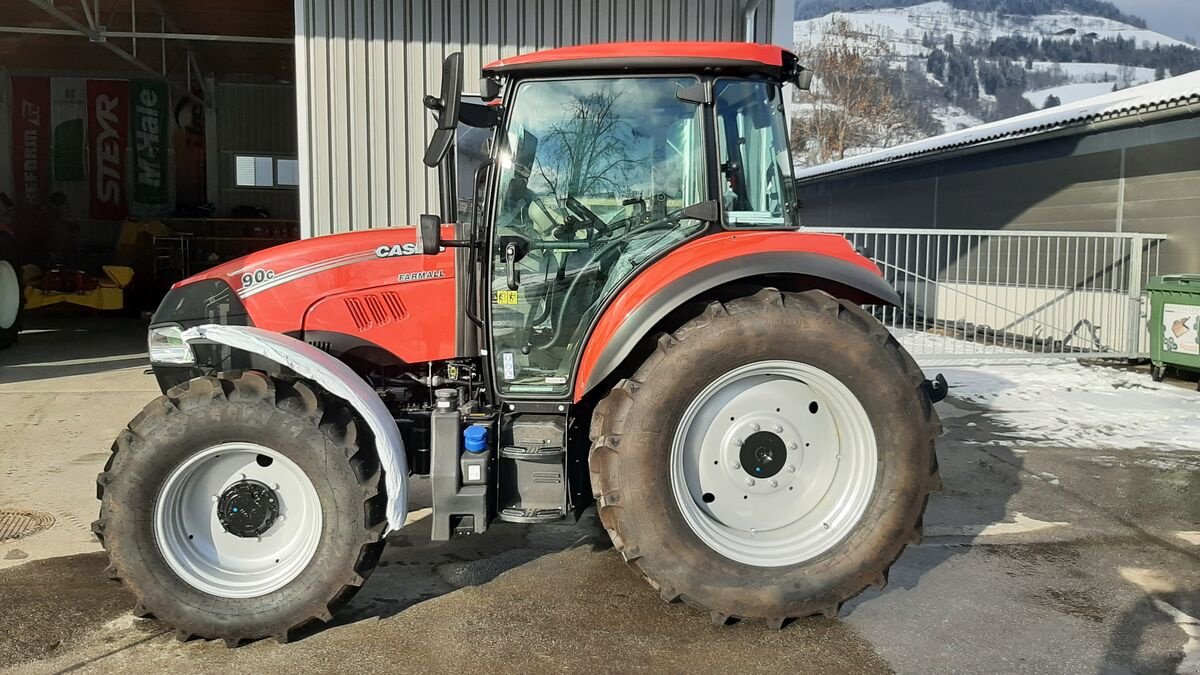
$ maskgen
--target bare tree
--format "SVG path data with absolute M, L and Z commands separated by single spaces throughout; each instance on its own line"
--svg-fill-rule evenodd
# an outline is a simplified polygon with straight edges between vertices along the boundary
M 792 130 L 792 142 L 797 154 L 811 164 L 844 158 L 851 150 L 888 147 L 922 136 L 910 108 L 895 96 L 890 65 L 896 58 L 891 43 L 884 34 L 873 29 L 859 30 L 843 18 L 836 16 L 822 25 L 812 42 L 800 46 L 798 50 L 801 63 L 814 71 L 815 81 L 811 91 L 801 97 Z
M 637 135 L 638 131 L 616 114 L 616 106 L 623 92 L 610 90 L 592 92 L 574 96 L 566 103 L 565 120 L 552 126 L 544 141 L 549 148 L 543 154 L 539 169 L 543 179 L 559 199 L 571 195 L 593 195 L 601 191 L 620 192 L 630 171 L 636 164 L 630 156 L 629 139 Z

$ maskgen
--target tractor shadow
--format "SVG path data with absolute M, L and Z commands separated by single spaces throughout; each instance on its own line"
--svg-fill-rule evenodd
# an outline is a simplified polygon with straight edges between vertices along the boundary
M 378 569 L 350 605 L 336 616 L 332 625 L 343 625 L 370 618 L 386 619 L 418 604 L 463 588 L 486 585 L 502 574 L 559 551 L 587 547 L 600 555 L 617 557 L 593 509 L 587 509 L 577 523 L 534 526 L 494 523 L 485 534 L 439 542 L 429 541 L 429 520 L 419 520 L 390 535 Z M 989 526 L 1013 521 L 1009 503 L 1021 489 L 1022 458 L 1006 445 L 1016 432 L 989 419 L 984 408 L 959 400 L 951 400 L 938 404 L 945 432 L 937 444 L 944 491 L 932 494 L 925 518 L 925 542 L 909 547 L 893 567 L 887 591 L 868 591 L 847 603 L 840 616 L 844 619 L 857 607 L 897 588 L 916 589 L 924 575 L 954 556 L 967 551 L 978 534 Z M 428 482 L 415 477 L 412 484 L 413 513 L 428 505 Z M 646 591 L 648 602 L 657 603 L 657 596 L 632 570 L 626 581 L 632 594 Z M 707 621 L 707 613 L 688 611 L 688 621 Z M 993 386 L 1000 388 L 1017 386 L 998 377 Z M 804 622 L 821 622 L 826 620 L 811 617 Z
M 577 522 L 566 521 L 542 525 L 522 525 L 492 521 L 486 533 L 455 538 L 446 542 L 430 541 L 431 521 L 422 510 L 429 506 L 429 481 L 424 477 L 413 476 L 410 483 L 410 524 L 387 537 L 387 546 L 375 571 L 350 604 L 335 616 L 329 627 L 353 623 L 368 618 L 386 619 L 422 602 L 465 588 L 485 585 L 502 574 L 550 554 L 577 548 L 598 552 L 610 550 L 612 546 L 592 507 L 584 511 Z M 631 581 L 641 583 L 631 574 Z

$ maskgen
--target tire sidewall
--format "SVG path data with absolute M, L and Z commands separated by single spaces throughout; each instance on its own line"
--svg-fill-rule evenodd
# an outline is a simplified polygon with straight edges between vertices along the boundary
M 174 626 L 188 626 L 191 632 L 213 636 L 264 637 L 271 634 L 271 627 L 296 625 L 315 614 L 308 598 L 332 599 L 347 582 L 347 570 L 354 570 L 365 536 L 362 493 L 353 469 L 342 455 L 344 449 L 329 443 L 314 421 L 282 411 L 264 401 L 256 403 L 214 401 L 196 410 L 168 412 L 141 438 L 135 437 L 129 451 L 118 453 L 103 499 L 108 523 L 104 540 L 114 563 L 124 577 L 138 579 L 143 604 L 152 608 L 156 616 Z M 228 598 L 211 595 L 192 587 L 172 570 L 163 556 L 154 532 L 155 512 L 161 489 L 168 476 L 184 461 L 207 448 L 230 442 L 256 443 L 272 449 L 294 462 L 311 481 L 321 506 L 322 531 L 314 556 L 296 578 L 276 591 L 255 598 Z
M 24 307 L 24 298 L 21 267 L 16 257 L 15 243 L 10 236 L 0 233 L 0 262 L 5 262 L 9 264 L 15 277 L 17 309 L 15 319 L 10 326 L 0 325 L 0 348 L 5 348 L 16 342 L 17 336 L 21 329 Z M 0 297 L 0 304 L 10 302 L 9 298 Z M 0 284 L 0 293 L 6 292 L 4 286 Z
M 903 371 L 901 360 L 873 335 L 829 314 L 780 305 L 759 305 L 716 318 L 701 330 L 687 331 L 681 343 L 668 347 L 663 358 L 647 363 L 634 377 L 641 384 L 621 434 L 618 484 L 624 525 L 635 530 L 642 571 L 661 585 L 687 590 L 689 601 L 740 616 L 763 616 L 764 607 L 785 607 L 789 617 L 801 615 L 853 595 L 883 571 L 868 564 L 879 560 L 884 570 L 903 548 L 922 510 L 931 457 L 930 441 L 910 374 Z M 815 366 L 838 378 L 860 402 L 870 418 L 877 445 L 876 481 L 867 508 L 852 532 L 817 558 L 790 566 L 758 567 L 736 562 L 712 550 L 697 537 L 683 518 L 671 487 L 671 448 L 684 411 L 706 386 L 736 367 L 768 360 L 790 360 Z

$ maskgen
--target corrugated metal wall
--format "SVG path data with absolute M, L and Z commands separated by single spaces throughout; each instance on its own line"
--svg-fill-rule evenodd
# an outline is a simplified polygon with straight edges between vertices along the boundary
M 423 148 L 431 132 L 430 118 L 421 105 L 422 96 L 438 89 L 441 63 L 447 53 L 461 49 L 465 56 L 465 85 L 470 91 L 483 64 L 496 59 L 543 48 L 575 44 L 632 40 L 744 40 L 743 0 L 409 0 L 296 0 L 297 102 L 301 137 L 301 228 L 305 236 L 415 222 L 421 212 L 437 212 L 436 174 L 421 163 Z M 755 34 L 765 42 L 790 21 L 775 22 L 775 0 L 761 0 L 757 9 Z

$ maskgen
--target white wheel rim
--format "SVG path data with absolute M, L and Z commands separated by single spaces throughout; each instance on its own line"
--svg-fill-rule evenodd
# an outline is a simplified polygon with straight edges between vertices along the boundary
M 686 409 L 674 436 L 670 461 L 671 485 L 677 505 L 691 530 L 712 550 L 734 561 L 758 567 L 779 567 L 801 563 L 819 556 L 843 540 L 862 519 L 874 490 L 878 455 L 873 427 L 863 406 L 843 383 L 822 369 L 800 362 L 776 360 L 748 364 L 725 374 L 706 387 Z M 755 457 L 753 465 L 745 466 L 744 459 Z
M 0 260 L 0 329 L 9 329 L 15 324 L 20 307 L 22 288 L 16 271 L 9 261 Z
M 174 469 L 162 486 L 154 508 L 154 533 L 159 549 L 170 568 L 189 585 L 206 593 L 224 598 L 251 598 L 271 593 L 291 582 L 304 570 L 315 554 L 323 528 L 319 497 L 310 479 L 294 462 L 275 450 L 252 443 L 225 443 L 198 452 Z M 218 498 L 242 481 L 252 481 L 269 487 L 277 498 L 278 516 L 260 536 L 239 536 L 228 532 L 218 516 Z

